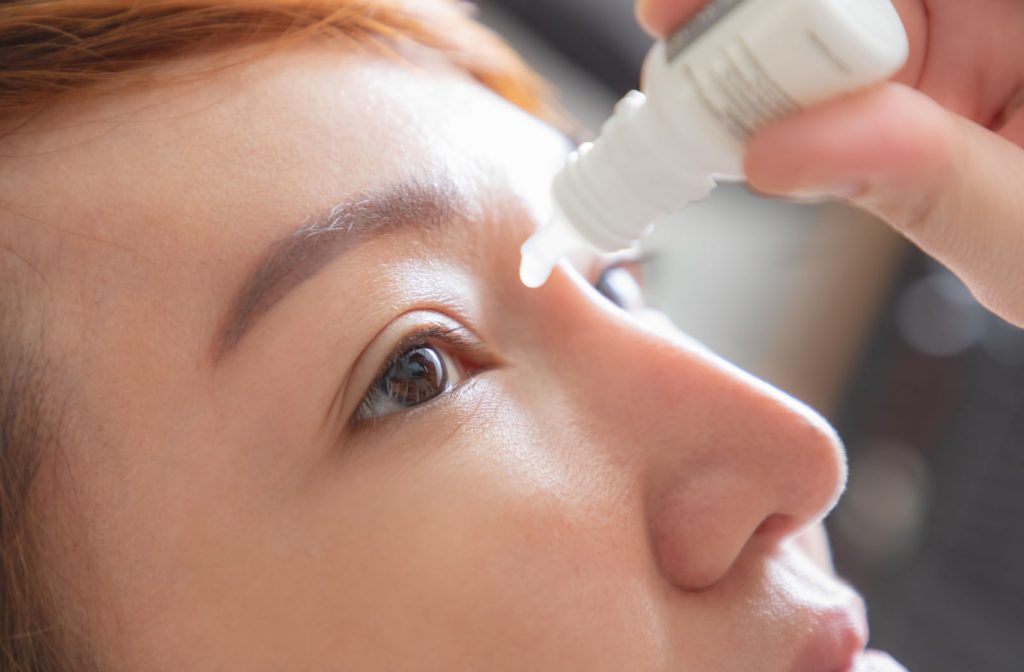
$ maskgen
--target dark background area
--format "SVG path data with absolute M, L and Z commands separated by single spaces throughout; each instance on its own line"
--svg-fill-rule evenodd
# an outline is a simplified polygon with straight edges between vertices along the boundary
M 829 522 L 839 571 L 865 593 L 871 608 L 872 643 L 895 654 L 910 670 L 977 670 L 1005 672 L 1024 670 L 1024 388 L 1024 333 L 984 310 L 951 274 L 919 254 L 914 254 L 893 287 L 846 394 L 836 426 L 847 444 L 851 466 L 851 489 Z
M 869 604 L 873 646 L 889 651 L 914 672 L 1019 672 L 1024 670 L 1024 333 L 985 311 L 953 276 L 915 251 L 901 263 L 847 380 L 842 382 L 842 402 L 833 417 L 850 455 L 850 489 L 829 521 L 838 571 L 864 593 Z M 600 80 L 617 95 L 637 86 L 640 66 L 651 40 L 633 22 L 632 0 L 494 0 L 496 4 L 546 40 L 552 48 Z

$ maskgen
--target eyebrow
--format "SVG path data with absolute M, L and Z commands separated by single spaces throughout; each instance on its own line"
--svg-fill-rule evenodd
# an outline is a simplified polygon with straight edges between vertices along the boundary
M 445 181 L 429 182 L 410 180 L 367 190 L 330 208 L 326 212 L 307 218 L 304 224 L 287 236 L 271 244 L 241 284 L 225 315 L 213 343 L 213 357 L 215 362 L 234 349 L 257 321 L 299 286 L 316 275 L 322 268 L 363 243 L 386 234 L 409 229 L 438 228 L 460 215 L 461 199 L 452 183 Z

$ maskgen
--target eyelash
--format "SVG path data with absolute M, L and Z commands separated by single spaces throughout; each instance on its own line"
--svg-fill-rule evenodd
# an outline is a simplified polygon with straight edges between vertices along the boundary
M 381 401 L 379 383 L 401 357 L 417 346 L 434 346 L 438 344 L 445 346 L 439 348 L 458 368 L 462 381 L 449 387 L 435 397 L 413 407 L 427 404 L 443 396 L 480 371 L 484 367 L 469 367 L 464 364 L 464 357 L 458 356 L 480 347 L 465 334 L 465 327 L 442 328 L 435 326 L 412 331 L 401 339 L 392 349 L 390 354 L 375 374 L 369 387 L 364 394 L 350 422 L 351 426 L 358 426 L 379 421 L 394 413 L 373 416 L 371 407 Z
M 448 328 L 433 326 L 412 331 L 401 339 L 392 349 L 388 357 L 378 369 L 352 417 L 350 423 L 353 427 L 376 422 L 392 414 L 427 404 L 447 394 L 480 371 L 483 367 L 470 368 L 465 365 L 466 353 L 479 348 L 479 344 L 465 334 L 466 330 L 463 326 Z M 384 401 L 381 397 L 381 382 L 401 358 L 418 346 L 434 346 L 438 344 L 442 345 L 439 353 L 456 367 L 461 381 L 450 385 L 437 395 L 423 402 L 398 411 L 377 415 L 372 410 L 374 405 Z M 615 261 L 599 269 L 591 285 L 611 303 L 625 310 L 632 310 L 642 306 L 642 298 L 639 305 L 633 297 L 612 296 L 617 290 L 613 282 L 608 282 L 610 274 L 616 271 L 625 271 L 638 289 L 643 290 L 642 277 L 646 259 Z

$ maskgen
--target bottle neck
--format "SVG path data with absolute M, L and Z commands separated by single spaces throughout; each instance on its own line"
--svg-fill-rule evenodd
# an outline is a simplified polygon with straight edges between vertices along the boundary
M 569 160 L 553 183 L 553 195 L 559 208 L 582 236 L 600 249 L 611 252 L 631 247 L 645 235 L 654 221 L 708 195 L 715 185 L 712 175 L 715 169 L 704 161 L 708 148 L 703 146 L 698 130 L 684 138 L 667 121 L 664 114 L 642 94 L 634 91 L 621 100 L 594 143 L 583 145 Z M 686 110 L 672 110 L 673 114 L 686 115 Z

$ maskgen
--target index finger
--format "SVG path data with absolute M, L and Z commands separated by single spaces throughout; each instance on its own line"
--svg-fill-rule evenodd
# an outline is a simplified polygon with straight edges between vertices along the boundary
M 656 37 L 663 38 L 667 37 L 687 21 L 703 7 L 708 4 L 708 0 L 637 0 L 636 15 L 639 22 L 646 30 Z

